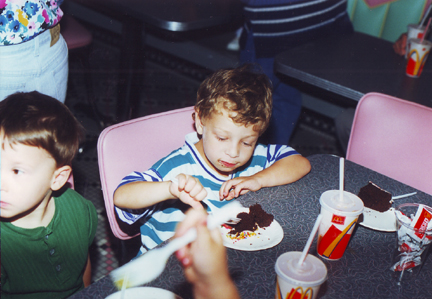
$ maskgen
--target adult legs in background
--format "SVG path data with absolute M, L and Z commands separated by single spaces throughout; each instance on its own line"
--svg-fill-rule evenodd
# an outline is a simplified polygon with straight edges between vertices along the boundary
M 269 127 L 262 137 L 262 142 L 274 144 L 283 144 L 288 145 L 291 136 L 301 112 L 301 93 L 296 89 L 281 82 L 274 72 L 273 66 L 274 62 L 274 58 L 256 58 L 255 49 L 251 32 L 249 32 L 247 36 L 245 48 L 240 51 L 240 63 L 256 63 L 260 65 L 263 71 L 269 78 L 273 85 L 273 103 L 272 116 Z
M 29 92 L 34 90 L 53 97 L 64 103 L 66 95 L 68 72 L 68 51 L 66 43 L 61 34 L 59 39 L 55 44 L 51 46 L 51 37 L 50 30 L 47 30 L 30 41 L 21 44 L 5 46 L 0 46 L 0 101 L 9 95 L 18 92 Z
M 281 82 L 274 72 L 273 68 L 274 58 L 269 59 L 257 59 L 257 62 L 262 66 L 264 71 L 273 83 L 273 103 L 272 116 L 269 127 L 263 137 L 268 143 L 275 144 L 283 144 L 288 145 L 290 139 L 300 115 L 302 102 L 301 93 L 296 89 Z M 271 66 L 271 68 L 267 68 L 263 66 Z

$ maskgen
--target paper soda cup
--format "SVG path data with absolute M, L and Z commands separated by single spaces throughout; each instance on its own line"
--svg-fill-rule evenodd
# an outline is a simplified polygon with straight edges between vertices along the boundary
M 407 42 L 408 46 L 407 56 L 406 75 L 415 78 L 420 76 L 422 72 L 424 65 L 426 61 L 432 45 L 431 41 L 425 40 L 421 43 L 421 40 L 417 38 L 413 39 L 409 39 Z
M 309 254 L 306 257 L 302 265 L 299 268 L 298 262 L 303 252 L 291 251 L 293 252 L 287 252 L 279 256 L 275 265 L 275 269 L 277 276 L 275 299 L 312 299 L 316 298 L 320 287 L 327 278 L 327 269 L 324 263 L 316 257 Z
M 407 58 L 408 54 L 408 40 L 411 39 L 416 38 L 421 39 L 423 36 L 425 28 L 425 26 L 421 26 L 417 24 L 409 24 L 407 28 L 407 38 L 406 49 L 405 58 Z
M 322 219 L 319 226 L 318 233 L 317 251 L 320 256 L 329 260 L 337 260 L 342 257 L 348 244 L 355 226 L 358 220 L 359 215 L 363 212 L 364 206 L 363 202 L 357 195 L 344 191 L 343 194 L 343 201 L 340 201 L 340 190 L 330 190 L 323 193 L 320 198 Z

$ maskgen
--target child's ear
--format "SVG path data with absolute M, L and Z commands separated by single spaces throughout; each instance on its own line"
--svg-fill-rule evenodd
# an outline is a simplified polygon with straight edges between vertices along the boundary
M 198 114 L 198 111 L 195 111 L 194 115 L 195 117 L 195 126 L 196 130 L 199 135 L 202 135 L 203 131 L 203 125 L 200 118 Z
M 65 165 L 55 170 L 52 183 L 51 184 L 51 189 L 54 191 L 58 190 L 62 187 L 64 186 L 64 185 L 67 181 L 68 180 L 72 170 L 70 166 L 69 165 Z

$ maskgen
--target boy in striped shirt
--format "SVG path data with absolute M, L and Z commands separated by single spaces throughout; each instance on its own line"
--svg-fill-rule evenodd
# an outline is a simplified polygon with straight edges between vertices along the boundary
M 258 143 L 258 139 L 267 127 L 271 116 L 272 102 L 271 84 L 266 75 L 254 71 L 251 66 L 247 65 L 238 68 L 221 70 L 216 72 L 202 83 L 198 91 L 194 115 L 196 131 L 187 135 L 185 145 L 158 161 L 146 172 L 135 172 L 125 177 L 115 192 L 114 201 L 119 219 L 129 225 L 140 224 L 142 244 L 141 254 L 173 236 L 176 224 L 184 219 L 184 213 L 188 208 L 203 209 L 204 205 L 209 212 L 219 208 L 231 200 L 250 191 L 256 191 L 262 188 L 292 183 L 310 172 L 310 162 L 289 146 L 281 145 L 264 145 Z

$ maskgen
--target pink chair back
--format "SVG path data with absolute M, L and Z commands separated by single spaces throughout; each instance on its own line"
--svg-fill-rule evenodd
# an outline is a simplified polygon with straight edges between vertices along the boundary
M 68 184 L 68 187 L 72 189 L 74 189 L 74 181 L 73 174 L 71 171 L 71 173 L 66 184 Z
M 121 230 L 117 222 L 114 209 L 113 198 L 114 191 L 124 177 L 134 171 L 145 171 L 151 167 L 157 161 L 183 145 L 185 140 L 185 135 L 194 131 L 194 122 L 192 118 L 193 107 L 179 109 L 147 116 L 120 123 L 106 128 L 99 137 L 98 142 L 98 159 L 101 183 L 106 210 L 108 218 L 113 234 L 119 239 L 126 240 L 135 237 L 127 234 Z
M 347 159 L 411 186 L 421 191 L 432 194 L 432 109 L 415 103 L 378 93 L 370 93 L 363 96 L 357 106 L 347 151 Z

